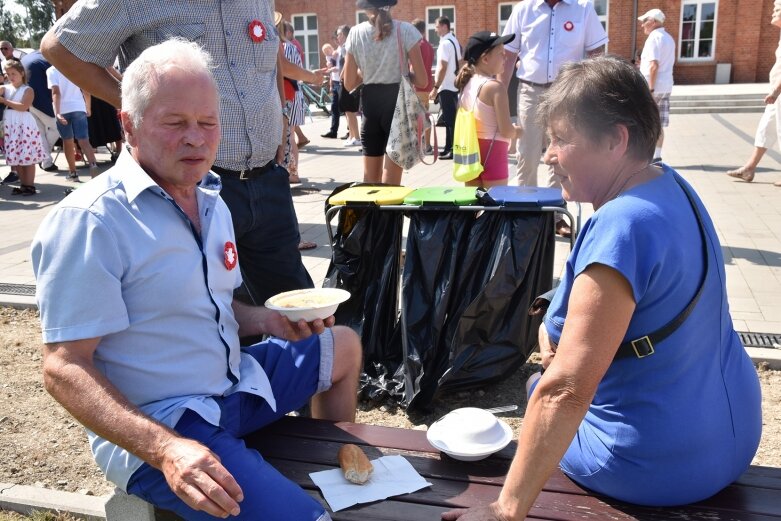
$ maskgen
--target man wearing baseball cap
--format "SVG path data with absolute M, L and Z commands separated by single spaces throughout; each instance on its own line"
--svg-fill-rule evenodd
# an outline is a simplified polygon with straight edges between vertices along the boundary
M 664 138 L 664 127 L 669 126 L 669 104 L 670 96 L 673 85 L 673 68 L 675 61 L 675 42 L 663 27 L 666 17 L 660 9 L 652 9 L 638 18 L 642 28 L 647 37 L 641 56 L 640 71 L 646 79 L 648 85 L 659 108 L 662 125 L 662 132 L 656 145 L 653 162 L 661 161 L 661 150 Z

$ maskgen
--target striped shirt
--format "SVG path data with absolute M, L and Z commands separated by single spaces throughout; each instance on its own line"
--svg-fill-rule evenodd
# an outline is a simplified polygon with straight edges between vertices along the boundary
M 222 138 L 215 165 L 226 169 L 239 170 L 260 167 L 273 160 L 281 141 L 282 125 L 281 105 L 276 80 L 276 62 L 280 39 L 274 27 L 274 0 L 217 0 L 211 1 L 183 0 L 175 2 L 142 0 L 80 0 L 55 24 L 55 32 L 61 44 L 80 59 L 103 67 L 112 65 L 118 55 L 121 71 L 145 49 L 176 35 L 199 44 L 212 55 L 216 66 L 214 72 L 220 92 L 220 108 Z M 265 40 L 256 44 L 250 37 L 249 24 L 258 20 L 265 28 Z

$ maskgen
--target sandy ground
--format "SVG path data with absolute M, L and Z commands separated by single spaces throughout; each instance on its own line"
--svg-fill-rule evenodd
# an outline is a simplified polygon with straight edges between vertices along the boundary
M 83 428 L 49 396 L 43 388 L 40 371 L 41 361 L 39 319 L 36 311 L 0 308 L 0 482 L 42 486 L 54 489 L 98 495 L 109 493 L 113 487 L 105 481 L 93 462 Z M 520 404 L 519 410 L 501 415 L 517 432 L 522 423 L 525 406 L 523 383 L 528 375 L 537 368 L 531 363 L 524 366 L 512 377 L 499 384 L 468 393 L 459 393 L 437 403 L 431 414 L 410 417 L 402 410 L 384 406 L 377 408 L 360 405 L 357 422 L 389 426 L 422 429 L 450 410 L 467 405 L 485 407 L 513 404 Z M 762 384 L 764 421 L 763 437 L 754 464 L 781 468 L 781 372 L 759 367 L 758 372 Z

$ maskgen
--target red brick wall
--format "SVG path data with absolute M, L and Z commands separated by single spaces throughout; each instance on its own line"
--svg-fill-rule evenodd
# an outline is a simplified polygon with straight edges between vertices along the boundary
M 692 63 L 677 63 L 674 70 L 675 80 L 677 84 L 713 84 L 717 63 L 732 63 L 731 82 L 766 82 L 775 58 L 774 53 L 779 41 L 779 30 L 769 24 L 774 0 L 719 0 L 716 29 L 716 60 Z M 409 21 L 415 18 L 426 18 L 426 6 L 456 6 L 456 35 L 463 45 L 470 34 L 480 30 L 497 30 L 499 0 L 439 0 L 435 2 L 423 0 L 400 0 L 391 12 L 394 19 Z M 335 28 L 342 24 L 355 25 L 356 11 L 354 0 L 277 0 L 277 7 L 288 20 L 294 14 L 317 13 L 321 44 L 332 41 L 331 36 Z M 636 31 L 635 49 L 641 51 L 646 38 L 633 13 L 633 0 L 609 0 L 608 15 L 609 53 L 632 58 L 632 32 Z M 667 17 L 666 28 L 678 45 L 681 19 L 681 0 L 637 0 L 638 16 L 653 8 L 661 8 Z

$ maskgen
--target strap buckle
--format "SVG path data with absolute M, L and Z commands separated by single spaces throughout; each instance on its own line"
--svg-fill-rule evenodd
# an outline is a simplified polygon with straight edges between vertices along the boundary
M 637 358 L 644 358 L 651 355 L 655 353 L 654 347 L 652 342 L 649 336 L 645 336 L 638 339 L 633 340 L 630 342 Z
M 245 170 L 241 170 L 239 175 L 239 179 L 241 180 L 245 180 L 249 179 L 249 175 L 248 177 L 249 172 Z

